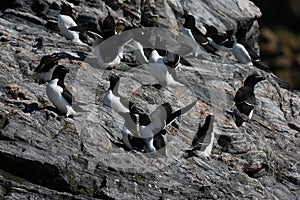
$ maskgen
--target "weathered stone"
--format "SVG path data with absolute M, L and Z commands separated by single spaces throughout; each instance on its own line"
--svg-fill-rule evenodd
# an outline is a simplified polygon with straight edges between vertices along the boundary
M 91 56 L 91 47 L 67 41 L 57 30 L 56 21 L 60 6 L 55 0 L 44 0 L 50 6 L 45 17 L 41 18 L 31 8 L 31 3 L 22 0 L 17 9 L 9 5 L 10 10 L 3 9 L 4 15 L 0 17 L 1 66 L 0 75 L 0 198 L 15 199 L 196 199 L 244 198 L 296 199 L 299 191 L 299 147 L 300 95 L 299 91 L 289 91 L 281 88 L 272 74 L 260 70 L 252 66 L 247 66 L 237 63 L 232 53 L 221 53 L 219 57 L 202 54 L 203 59 L 187 59 L 193 66 L 179 66 L 178 78 L 186 85 L 185 89 L 165 87 L 158 90 L 148 85 L 157 81 L 135 61 L 132 53 L 125 53 L 125 62 L 104 71 L 87 63 Z M 142 23 L 181 31 L 183 9 L 187 9 L 196 16 L 198 27 L 203 22 L 217 27 L 220 32 L 236 27 L 238 22 L 261 15 L 260 10 L 249 1 L 179 1 L 175 0 L 159 1 L 133 1 L 72 1 L 79 21 L 85 23 L 95 24 L 107 14 L 105 3 L 112 8 L 112 16 L 124 18 L 130 24 L 132 17 L 134 23 Z M 118 114 L 102 104 L 103 95 L 109 85 L 108 78 L 112 72 L 122 76 L 119 92 L 149 113 L 165 102 L 170 102 L 175 111 L 197 98 L 197 104 L 192 110 L 177 120 L 179 131 L 177 136 L 166 134 L 167 146 L 167 157 L 158 152 L 146 153 L 139 151 L 128 151 L 120 143 L 123 120 Z M 46 85 L 36 83 L 33 78 L 33 70 L 39 63 L 42 56 L 57 53 L 61 56 L 59 63 L 71 68 L 66 78 L 66 84 L 71 90 L 74 97 L 74 107 L 81 113 L 73 119 L 58 115 L 46 95 L 45 89 Z M 257 70 L 267 78 L 255 88 L 258 104 L 254 111 L 253 119 L 237 129 L 233 120 L 225 111 L 232 107 L 234 95 L 246 76 Z M 214 128 L 215 138 L 212 154 L 210 158 L 193 157 L 185 158 L 184 153 L 189 148 L 200 121 L 202 123 L 208 113 L 214 114 L 216 121 Z M 253 46 L 259 32 L 256 22 L 248 35 Z

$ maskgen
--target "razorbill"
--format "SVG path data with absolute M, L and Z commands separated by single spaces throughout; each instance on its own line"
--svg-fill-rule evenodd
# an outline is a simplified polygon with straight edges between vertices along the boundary
M 110 85 L 106 93 L 103 98 L 103 105 L 110 107 L 118 113 L 130 113 L 130 112 L 129 108 L 130 104 L 129 100 L 121 96 L 118 91 L 119 89 L 120 77 L 116 75 L 112 74 L 109 78 Z
M 154 77 L 159 81 L 159 83 L 163 85 L 176 87 L 179 86 L 185 86 L 177 81 L 176 82 L 177 77 L 175 68 L 178 66 L 180 58 L 179 55 L 175 55 L 174 53 L 169 52 L 168 51 L 164 57 L 160 56 L 157 51 L 153 49 L 149 57 L 149 65 L 147 65 L 148 70 L 149 70 Z
M 108 15 L 108 16 L 107 16 L 103 22 L 101 26 L 101 32 L 103 39 L 107 42 L 102 42 L 98 45 L 95 48 L 95 55 L 97 59 L 98 64 L 101 68 L 105 68 L 111 65 L 115 65 L 120 64 L 121 60 L 122 58 L 123 60 L 124 46 L 128 43 L 133 39 L 129 33 L 123 33 L 125 34 L 119 36 L 115 36 L 116 34 L 116 24 L 114 19 L 111 15 L 109 10 Z
M 57 21 L 60 32 L 68 39 L 78 43 L 82 44 L 84 43 L 80 40 L 79 33 L 79 32 L 68 30 L 71 27 L 77 26 L 77 24 L 73 18 L 72 13 L 72 8 L 70 5 L 63 2 L 63 3 L 61 6 L 61 10 L 58 16 L 58 17 Z
M 199 153 L 196 154 L 199 155 L 206 157 L 209 157 L 211 153 L 214 139 L 214 133 L 213 129 L 214 117 L 213 115 L 208 115 L 205 120 L 205 122 L 202 127 L 200 123 L 198 129 L 198 130 L 193 139 L 192 143 L 193 151 L 198 150 L 199 150 Z
M 220 33 L 214 26 L 210 25 L 204 24 L 205 29 L 206 27 L 206 32 L 205 37 L 206 35 L 207 39 L 212 46 L 219 50 L 225 51 L 229 51 L 232 50 L 233 45 L 233 41 L 234 42 L 232 38 L 234 30 L 234 29 L 226 31 L 225 33 Z
M 184 24 L 183 25 L 183 34 L 184 34 L 190 37 L 194 42 L 194 44 L 190 44 L 190 45 L 193 49 L 195 56 L 199 55 L 200 51 L 199 47 L 202 47 L 202 51 L 204 49 L 205 52 L 211 53 L 217 55 L 216 53 L 215 53 L 217 49 L 212 46 L 209 42 L 205 35 L 196 27 L 196 24 L 195 17 L 186 13 L 184 13 L 183 17 L 185 20 Z M 189 44 L 190 42 L 187 40 L 186 42 Z
M 51 80 L 54 69 L 58 63 L 60 56 L 57 54 L 54 54 L 50 55 L 46 55 L 41 58 L 40 63 L 34 70 L 34 76 L 36 80 L 40 83 L 44 83 L 49 81 L 50 80 Z
M 154 146 L 154 136 L 162 131 L 167 126 L 173 122 L 176 118 L 192 109 L 196 103 L 196 101 L 195 101 L 190 104 L 174 112 L 172 112 L 172 108 L 170 104 L 169 103 L 165 103 L 160 106 L 154 111 L 149 115 L 145 113 L 142 113 L 138 114 L 139 118 L 139 130 L 140 134 L 144 141 L 148 150 L 151 152 L 155 151 L 156 149 Z
M 116 24 L 115 20 L 111 14 L 111 13 L 108 7 L 106 7 L 108 12 L 108 13 L 104 20 L 103 21 L 100 19 L 98 20 L 98 24 L 95 25 L 91 24 L 84 24 L 78 25 L 68 28 L 69 30 L 76 31 L 86 34 L 94 36 L 94 40 L 95 40 L 93 45 L 94 47 L 101 43 L 103 41 L 117 34 L 116 31 Z
M 65 88 L 64 79 L 66 74 L 69 73 L 69 69 L 61 65 L 58 65 L 53 72 L 52 78 L 46 88 L 46 92 L 49 99 L 58 110 L 60 113 L 66 115 L 66 117 L 71 116 L 75 116 L 77 113 L 73 110 L 72 105 L 72 94 L 68 91 L 66 87 Z
M 243 122 L 247 120 L 244 120 L 242 115 L 246 115 L 248 119 L 252 118 L 254 108 L 256 105 L 256 98 L 254 92 L 254 88 L 257 83 L 265 79 L 264 77 L 256 73 L 255 73 L 251 75 L 250 75 L 246 78 L 242 87 L 238 89 L 234 98 L 236 108 L 238 108 L 234 110 L 237 111 L 236 120 L 236 124 L 239 128 L 241 126 Z

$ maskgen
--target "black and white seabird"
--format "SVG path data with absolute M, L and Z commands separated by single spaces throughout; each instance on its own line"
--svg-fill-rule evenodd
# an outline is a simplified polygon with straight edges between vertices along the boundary
M 74 19 L 72 13 L 72 8 L 69 4 L 63 3 L 61 6 L 61 10 L 58 16 L 58 17 L 57 21 L 60 32 L 68 39 L 78 43 L 82 44 L 84 43 L 80 40 L 79 33 L 80 32 L 73 31 L 68 29 L 71 27 L 77 26 L 77 24 Z
M 234 30 L 234 29 L 229 30 L 225 32 L 221 33 L 215 27 L 211 25 L 204 24 L 205 29 L 206 27 L 206 32 L 205 36 L 206 36 L 210 44 L 214 47 L 219 50 L 225 51 L 229 51 L 232 50 L 233 44 L 234 42 L 232 38 Z
M 147 114 L 138 114 L 139 118 L 139 130 L 140 134 L 144 141 L 146 145 L 148 150 L 151 152 L 155 151 L 156 149 L 154 146 L 154 136 L 159 133 L 163 133 L 161 131 L 167 126 L 173 122 L 176 118 L 192 109 L 196 103 L 196 101 L 195 101 L 190 104 L 174 112 L 173 113 L 172 108 L 169 103 L 165 103 L 160 106 L 154 111 L 152 112 L 150 116 Z
M 186 13 L 182 16 L 185 20 L 184 24 L 183 25 L 183 34 L 184 34 L 188 36 L 194 40 L 194 44 L 190 44 L 190 43 L 188 40 L 184 43 L 186 43 L 192 47 L 194 52 L 195 56 L 198 56 L 201 52 L 199 48 L 200 47 L 202 47 L 202 50 L 206 51 L 206 52 L 218 55 L 215 53 L 217 49 L 212 46 L 209 42 L 205 35 L 196 27 L 196 24 L 195 17 Z
M 184 86 L 180 82 L 176 81 L 177 77 L 176 74 L 176 70 L 175 70 L 179 64 L 180 58 L 180 56 L 171 52 L 167 52 L 165 56 L 163 57 L 159 55 L 157 51 L 153 49 L 149 57 L 149 64 L 147 67 L 148 69 L 151 73 L 159 82 L 159 83 L 163 85 L 176 87 L 179 86 Z
M 40 63 L 34 70 L 34 76 L 36 80 L 40 83 L 44 83 L 50 81 L 52 77 L 52 72 L 53 74 L 54 69 L 58 63 L 58 62 L 60 58 L 57 54 L 54 54 L 50 55 L 46 55 L 41 58 Z
M 256 98 L 254 92 L 254 88 L 257 83 L 265 79 L 264 77 L 256 73 L 250 75 L 245 79 L 244 84 L 241 88 L 239 88 L 234 98 L 235 104 L 236 109 L 237 107 L 236 124 L 239 128 L 245 120 L 243 119 L 242 115 L 246 115 L 248 119 L 252 119 L 253 111 L 256 105 Z
M 65 87 L 64 80 L 66 74 L 69 73 L 69 69 L 61 65 L 58 65 L 53 72 L 52 78 L 46 88 L 46 92 L 49 99 L 58 110 L 60 113 L 66 115 L 66 117 L 70 116 L 74 116 L 77 115 L 77 114 L 72 107 L 72 95 L 70 91 Z
M 108 7 L 107 6 L 108 13 L 104 20 L 102 21 L 100 18 L 98 21 L 98 25 L 86 24 L 77 25 L 69 28 L 69 30 L 81 32 L 81 33 L 91 35 L 93 36 L 95 40 L 93 45 L 94 47 L 101 43 L 103 41 L 117 34 L 116 29 L 116 24 L 115 20 L 111 14 L 111 13 Z
M 211 153 L 213 145 L 214 137 L 213 125 L 214 121 L 214 116 L 212 115 L 208 115 L 205 120 L 205 122 L 202 127 L 200 123 L 196 134 L 193 139 L 192 143 L 193 151 L 198 150 L 199 150 L 199 153 L 197 153 L 198 157 L 200 155 L 205 157 L 209 157 Z
M 117 112 L 118 113 L 130 113 L 130 112 L 129 108 L 130 104 L 129 100 L 121 96 L 118 91 L 119 89 L 120 77 L 116 75 L 112 74 L 109 79 L 110 83 L 109 89 L 107 91 L 103 98 L 103 104 L 111 108 Z

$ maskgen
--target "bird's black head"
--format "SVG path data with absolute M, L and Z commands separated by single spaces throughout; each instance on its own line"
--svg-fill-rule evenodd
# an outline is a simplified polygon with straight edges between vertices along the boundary
M 185 20 L 184 24 L 182 25 L 186 28 L 189 28 L 190 29 L 194 27 L 195 27 L 196 22 L 195 17 L 186 13 L 184 13 L 183 17 Z
M 40 61 L 40 64 L 36 67 L 34 71 L 37 72 L 47 72 L 56 65 L 58 64 L 58 60 L 61 59 L 56 55 L 45 55 L 47 56 L 43 56 Z
M 266 79 L 265 78 L 265 77 L 262 76 L 257 73 L 252 73 L 254 74 L 249 75 L 244 82 L 244 86 L 249 86 L 247 85 L 252 86 L 254 87 L 258 82 L 259 82 Z
M 112 74 L 109 78 L 110 84 L 110 88 L 108 89 L 114 89 L 114 88 L 119 81 L 120 81 L 120 77 L 114 74 Z
M 72 7 L 70 5 L 63 2 L 62 6 L 61 4 L 61 9 L 60 14 L 65 15 L 72 17 L 74 17 L 71 15 L 73 15 L 72 11 Z
M 66 74 L 69 73 L 69 68 L 66 67 L 62 65 L 58 65 L 53 72 L 52 76 L 52 80 L 58 78 L 59 80 L 63 80 Z

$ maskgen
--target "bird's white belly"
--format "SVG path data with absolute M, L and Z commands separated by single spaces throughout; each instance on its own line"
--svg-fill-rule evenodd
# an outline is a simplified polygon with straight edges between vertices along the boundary
M 70 106 L 66 100 L 65 100 L 61 94 L 62 90 L 62 88 L 58 86 L 56 86 L 50 83 L 47 87 L 46 90 L 47 95 L 50 100 L 58 110 L 62 113 L 67 113 L 68 109 Z
M 109 107 L 110 107 L 117 112 L 129 112 L 129 109 L 127 108 L 121 103 L 120 98 L 120 97 L 115 96 L 112 92 L 110 89 L 104 97 L 103 100 L 103 104 Z
M 161 83 L 165 85 L 167 85 L 166 79 L 168 74 L 170 76 L 171 76 L 168 72 L 165 65 L 157 63 L 150 63 L 149 65 L 149 69 L 152 75 Z
M 236 58 L 240 63 L 245 64 L 252 64 L 251 58 L 248 52 L 243 45 L 236 43 L 233 47 L 233 53 Z
M 153 132 L 147 127 L 143 126 L 139 126 L 139 128 L 141 136 L 143 139 L 149 151 L 152 152 L 156 150 L 153 144 L 154 139 Z
M 65 15 L 58 15 L 58 26 L 61 32 L 66 38 L 75 42 L 77 42 L 82 43 L 79 38 L 79 33 L 75 31 L 71 31 L 67 29 L 74 26 L 77 26 L 76 22 L 69 16 Z

